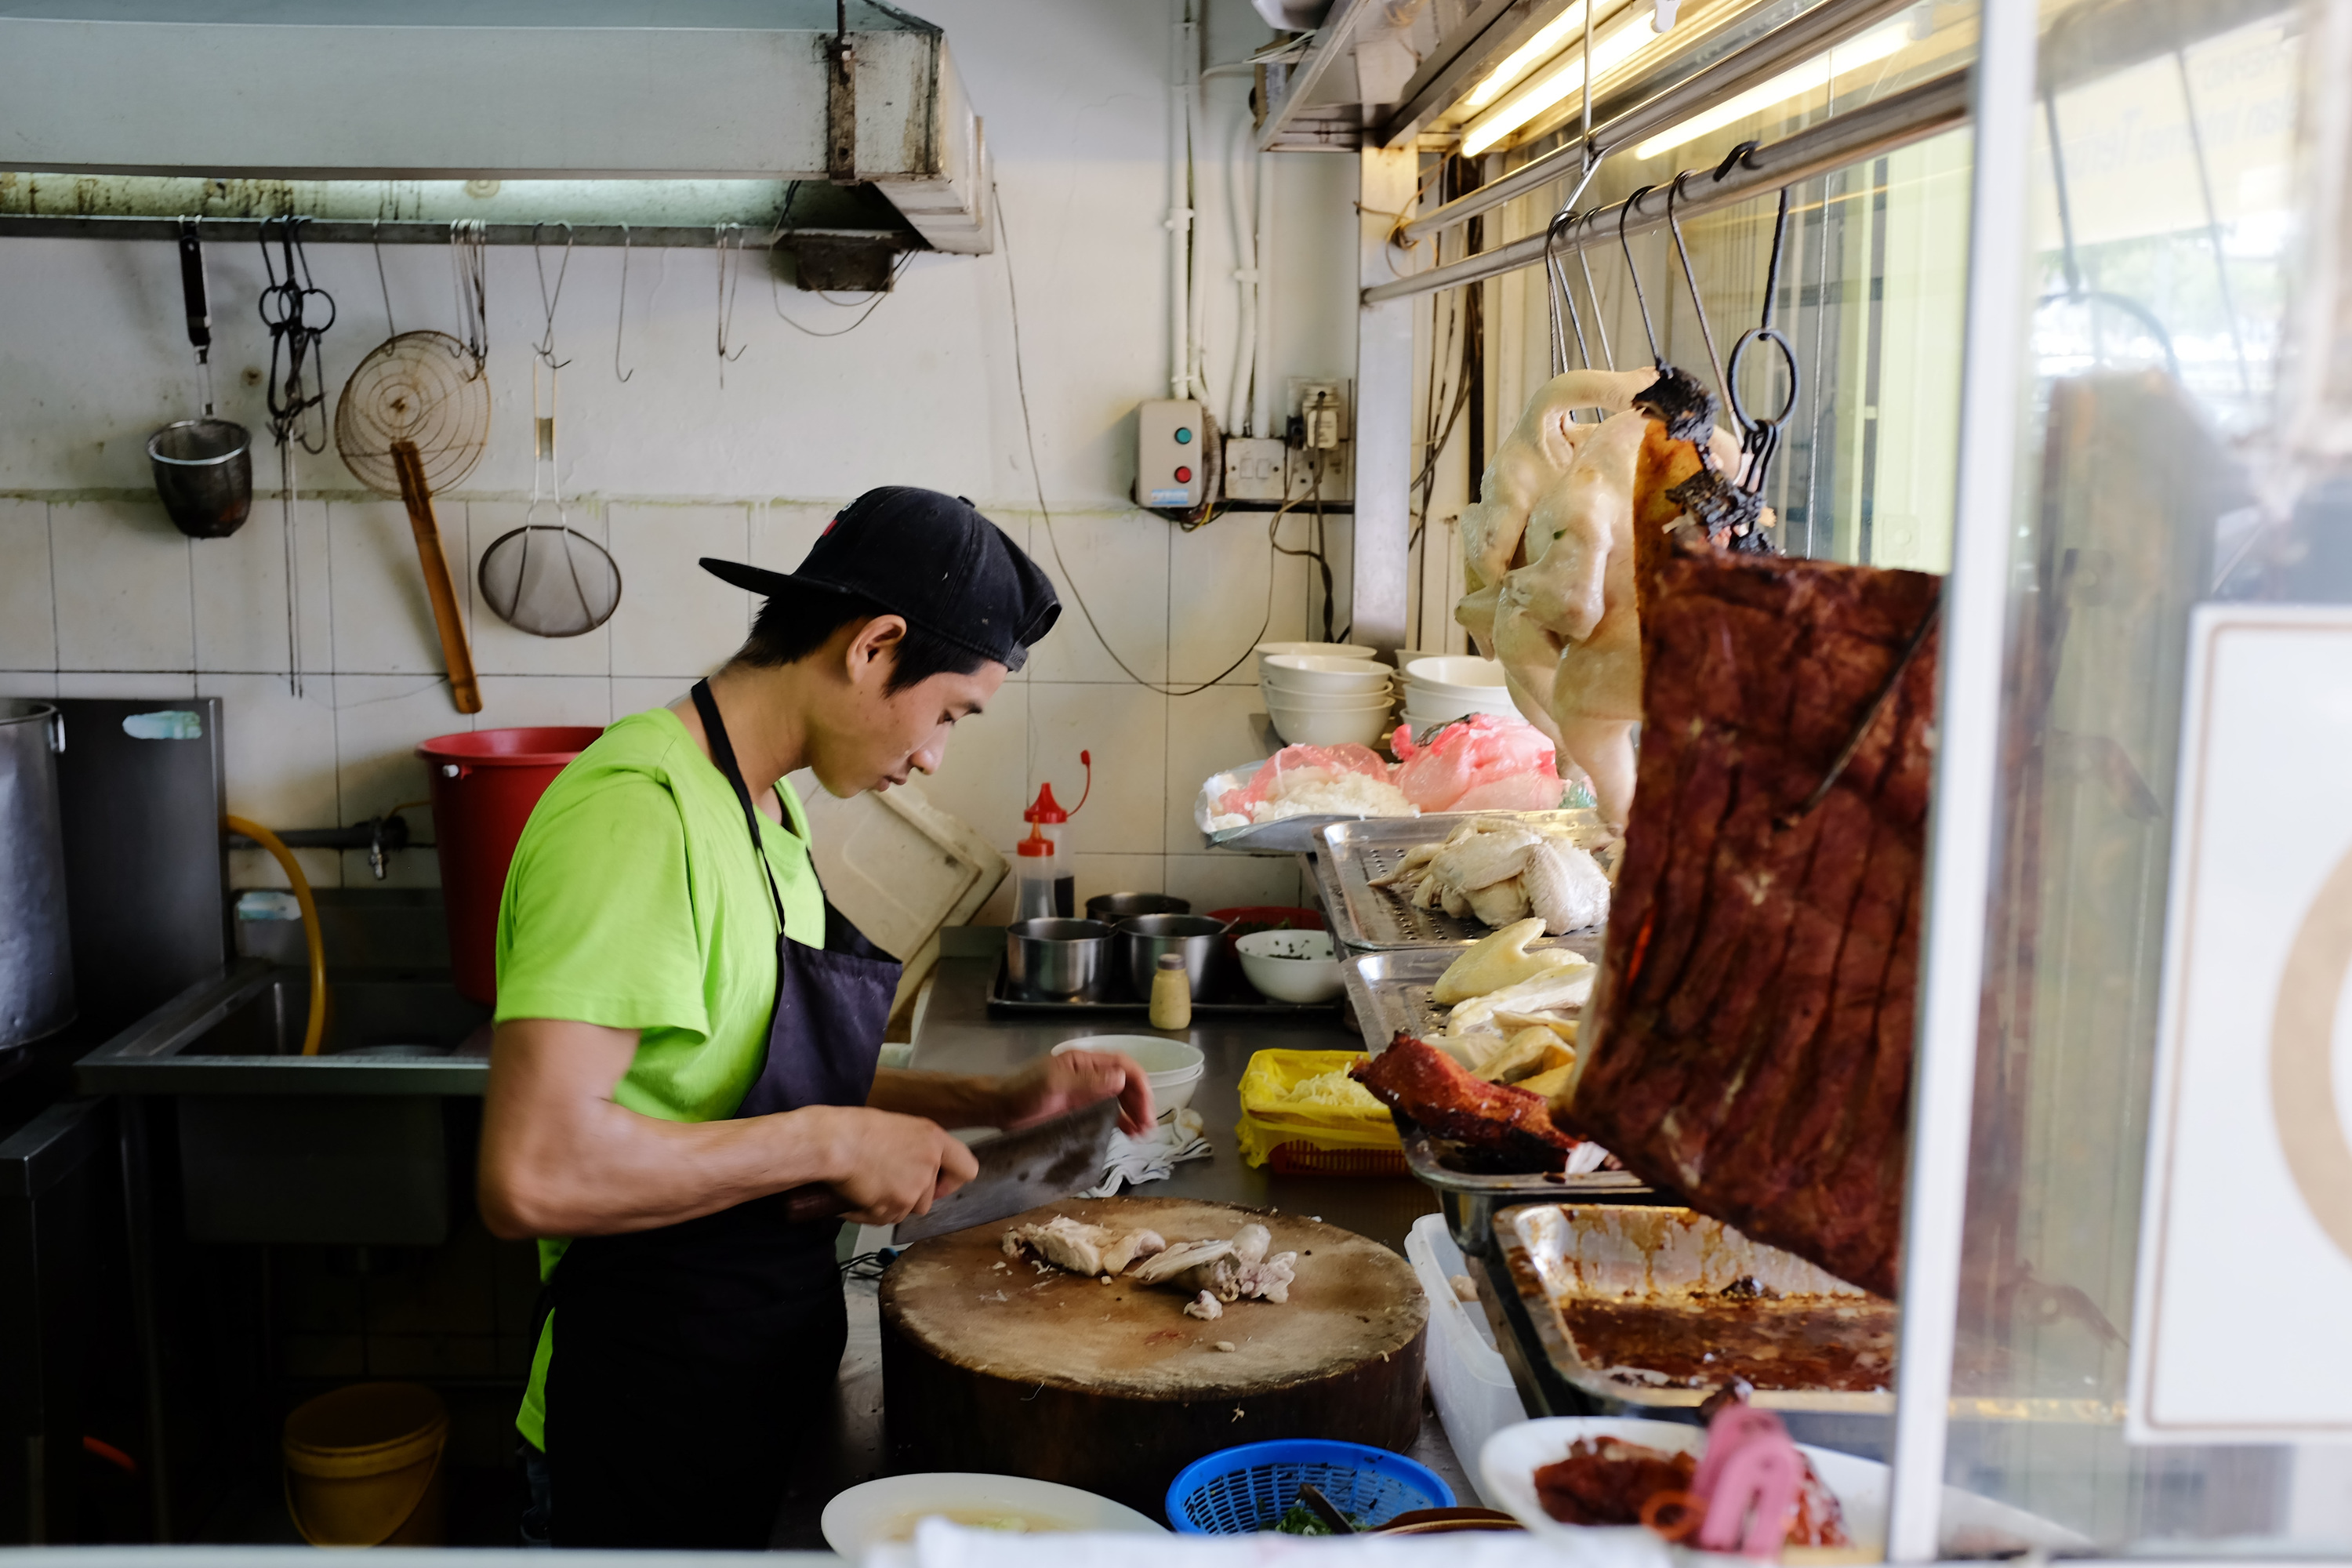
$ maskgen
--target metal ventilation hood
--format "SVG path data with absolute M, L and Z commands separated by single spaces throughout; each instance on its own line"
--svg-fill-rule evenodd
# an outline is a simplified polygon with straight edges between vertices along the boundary
M 866 189 L 887 198 L 906 244 L 974 254 L 992 248 L 987 151 L 940 28 L 876 0 L 401 0 L 400 5 L 360 7 L 342 0 L 0 0 L 0 181 L 16 180 L 12 221 L 94 209 L 128 221 L 189 211 L 187 180 L 208 181 L 252 206 L 254 182 L 284 182 L 279 212 L 305 212 L 298 193 L 340 188 L 346 217 L 355 181 L 384 183 L 375 222 L 435 222 L 436 213 L 401 210 L 401 188 L 570 192 L 567 220 L 588 223 L 654 208 L 679 230 L 743 219 L 747 192 L 801 181 Z M 611 214 L 579 210 L 606 181 Z

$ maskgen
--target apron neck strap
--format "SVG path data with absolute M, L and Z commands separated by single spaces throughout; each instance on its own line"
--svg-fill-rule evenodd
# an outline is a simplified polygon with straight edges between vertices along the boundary
M 712 761 L 730 784 L 741 806 L 755 853 L 769 885 L 780 932 L 785 928 L 780 892 L 765 849 L 755 805 L 741 773 L 729 735 L 707 679 L 695 683 L 690 694 L 703 725 Z

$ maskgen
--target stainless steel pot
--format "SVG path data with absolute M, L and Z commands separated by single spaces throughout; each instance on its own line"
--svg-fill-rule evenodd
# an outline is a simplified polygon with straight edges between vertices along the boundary
M 1115 925 L 1129 918 L 1157 914 L 1188 914 L 1191 910 L 1189 900 L 1162 893 L 1140 892 L 1116 892 L 1097 895 L 1087 900 L 1085 906 L 1087 918 Z
M 0 1050 L 49 1035 L 74 1020 L 76 1010 L 67 916 L 64 856 L 55 758 L 65 743 L 62 717 L 49 703 L 20 699 L 0 699 Z
M 1006 927 L 1006 963 L 1009 986 L 1015 996 L 1031 1001 L 1099 1001 L 1108 988 L 1112 927 L 1097 921 L 1054 918 L 1042 918 L 1015 922 Z
M 1202 1001 L 1219 976 L 1218 966 L 1223 960 L 1228 922 L 1187 913 L 1141 915 L 1124 920 L 1116 927 L 1122 981 L 1137 997 L 1149 1001 L 1153 974 L 1160 955 L 1174 952 L 1182 956 L 1192 998 Z

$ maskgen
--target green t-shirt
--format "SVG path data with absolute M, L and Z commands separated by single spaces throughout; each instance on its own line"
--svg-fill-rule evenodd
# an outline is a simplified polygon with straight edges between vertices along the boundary
M 512 860 L 499 917 L 497 1020 L 545 1017 L 642 1031 L 635 1057 L 614 1093 L 617 1103 L 646 1115 L 684 1122 L 730 1117 L 762 1066 L 776 981 L 775 918 L 766 880 L 751 853 L 741 807 L 730 786 L 667 708 L 616 721 L 558 775 L 533 810 Z M 824 901 L 807 848 L 807 819 L 791 787 L 775 783 L 793 830 L 761 818 L 761 836 L 793 940 L 822 947 Z M 536 1446 L 544 1447 L 543 1386 L 551 1348 L 552 1316 L 539 1342 L 517 1428 Z M 566 1241 L 540 1241 L 542 1278 L 557 1266 Z

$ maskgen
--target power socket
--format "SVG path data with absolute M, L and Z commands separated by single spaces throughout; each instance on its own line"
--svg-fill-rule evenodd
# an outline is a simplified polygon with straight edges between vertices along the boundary
M 1292 377 L 1286 382 L 1286 412 L 1290 416 L 1294 447 L 1328 452 L 1351 437 L 1349 400 L 1350 382 L 1328 378 Z
M 1307 447 L 1286 450 L 1286 499 L 1305 507 L 1313 500 L 1326 506 L 1348 504 L 1351 501 L 1353 441 L 1345 439 L 1330 448 Z
M 1286 448 L 1281 440 L 1268 437 L 1228 437 L 1224 442 L 1224 500 L 1235 501 L 1279 501 L 1285 498 Z

